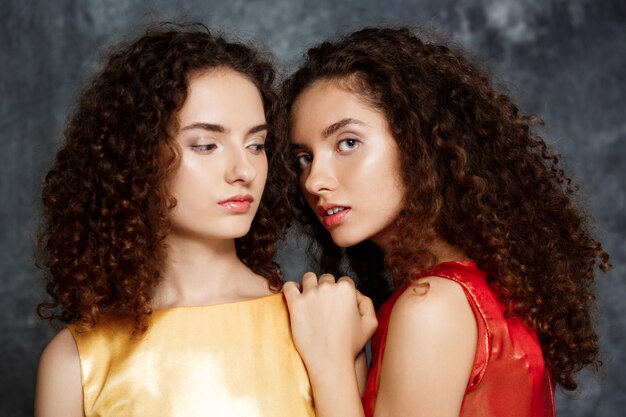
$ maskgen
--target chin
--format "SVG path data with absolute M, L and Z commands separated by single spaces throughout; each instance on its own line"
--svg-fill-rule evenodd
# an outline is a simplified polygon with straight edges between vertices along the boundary
M 359 239 L 355 237 L 342 235 L 341 233 L 330 233 L 334 243 L 338 246 L 344 248 L 352 247 L 366 240 L 367 239 Z
M 238 229 L 230 229 L 229 231 L 231 234 L 233 238 L 241 238 L 247 235 L 250 231 L 250 227 L 246 228 Z
M 213 239 L 217 239 L 228 240 L 241 238 L 248 234 L 250 230 L 250 225 L 232 225 L 224 224 L 216 228 L 214 227 L 211 231 L 207 230 L 202 233 L 205 237 Z

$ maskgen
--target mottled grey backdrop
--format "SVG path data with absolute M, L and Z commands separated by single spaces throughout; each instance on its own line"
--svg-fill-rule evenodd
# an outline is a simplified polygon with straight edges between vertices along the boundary
M 31 416 L 38 355 L 54 332 L 35 318 L 34 309 L 43 294 L 39 273 L 32 264 L 32 252 L 38 189 L 58 144 L 65 118 L 84 81 L 99 67 L 107 46 L 153 20 L 176 19 L 196 20 L 256 40 L 275 53 L 287 71 L 296 65 L 303 49 L 329 35 L 373 24 L 419 24 L 446 32 L 450 38 L 486 60 L 497 78 L 508 85 L 524 111 L 542 114 L 547 124 L 545 135 L 563 155 L 567 167 L 583 189 L 597 227 L 597 233 L 613 257 L 614 270 L 598 279 L 597 290 L 600 307 L 599 322 L 605 366 L 599 377 L 584 376 L 583 392 L 558 396 L 558 411 L 561 416 L 622 416 L 626 407 L 626 299 L 624 238 L 626 234 L 626 2 L 619 0 L 424 0 L 393 1 L 359 0 L 277 1 L 214 0 L 162 1 L 101 0 L 85 1 L 33 1 L 3 0 L 0 5 L 0 220 L 0 310 L 0 416 Z M 289 278 L 297 278 L 304 269 L 302 248 L 291 238 L 279 257 Z

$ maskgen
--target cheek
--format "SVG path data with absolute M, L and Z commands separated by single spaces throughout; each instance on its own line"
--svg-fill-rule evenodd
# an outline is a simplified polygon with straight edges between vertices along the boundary
M 169 184 L 168 191 L 170 194 L 176 198 L 180 198 L 180 196 L 185 194 L 185 184 L 189 183 L 187 172 L 179 167 L 177 171 L 174 175 Z
M 256 178 L 258 183 L 263 187 L 265 184 L 267 180 L 269 169 L 267 159 L 261 159 L 256 165 L 256 170 L 257 174 Z
M 363 189 L 363 194 L 372 204 L 396 206 L 403 197 L 405 188 L 401 179 L 400 164 L 397 157 L 397 153 L 390 149 L 385 149 L 380 152 L 369 154 L 359 166 L 352 170 L 346 178 L 346 181 L 350 181 L 356 184 Z
M 388 169 L 382 162 L 382 158 L 377 153 L 370 153 L 351 158 L 346 160 L 346 163 L 338 165 L 335 171 L 336 179 L 341 187 L 357 192 L 361 195 L 375 198 L 380 190 L 379 187 L 387 181 Z
M 217 182 L 216 173 L 216 167 L 208 167 L 202 164 L 192 163 L 188 161 L 182 161 L 172 181 L 171 191 L 173 195 L 177 194 L 181 196 L 187 195 L 190 196 L 196 196 L 200 193 L 204 193 L 209 188 Z

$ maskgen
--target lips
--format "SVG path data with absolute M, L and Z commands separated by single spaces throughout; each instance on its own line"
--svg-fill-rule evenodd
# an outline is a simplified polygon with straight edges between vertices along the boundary
M 251 195 L 238 195 L 230 198 L 226 200 L 221 201 L 217 204 L 230 212 L 237 213 L 245 213 L 249 211 L 251 207 L 254 200 Z
M 332 204 L 328 204 L 324 205 L 317 206 L 318 213 L 321 218 L 323 223 L 326 227 L 330 227 L 335 226 L 341 223 L 345 217 L 351 210 L 351 208 L 347 206 L 336 205 Z

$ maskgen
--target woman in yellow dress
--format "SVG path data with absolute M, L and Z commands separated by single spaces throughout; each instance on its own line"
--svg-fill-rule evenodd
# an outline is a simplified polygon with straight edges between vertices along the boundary
M 276 239 L 282 237 L 289 217 L 286 164 L 274 138 L 277 107 L 273 88 L 274 70 L 268 58 L 248 45 L 226 41 L 200 25 L 162 25 L 148 30 L 143 36 L 112 51 L 102 71 L 87 85 L 65 131 L 65 139 L 43 186 L 43 223 L 40 238 L 42 262 L 46 270 L 49 300 L 38 307 L 39 316 L 67 324 L 45 348 L 40 361 L 35 407 L 37 417 L 108 416 L 313 416 L 310 386 L 304 365 L 293 345 L 283 294 L 281 273 L 274 261 Z

